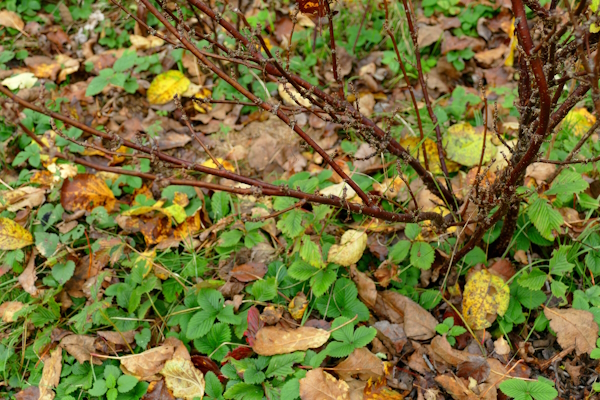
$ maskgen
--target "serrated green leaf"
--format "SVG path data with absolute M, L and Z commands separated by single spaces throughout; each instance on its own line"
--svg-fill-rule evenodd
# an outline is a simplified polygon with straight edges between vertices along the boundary
M 550 241 L 554 240 L 553 230 L 559 231 L 560 227 L 564 222 L 561 214 L 550 205 L 546 199 L 538 198 L 533 201 L 533 203 L 528 207 L 527 214 L 535 227 L 544 238 Z
M 428 270 L 432 265 L 435 258 L 435 251 L 432 246 L 425 242 L 413 242 L 410 252 L 410 260 L 412 265 L 422 270 Z
M 296 352 L 288 354 L 278 355 L 273 356 L 269 362 L 268 367 L 265 373 L 267 377 L 280 376 L 285 376 L 290 375 L 294 373 L 294 369 L 292 367 L 294 364 L 302 362 L 304 360 L 305 354 L 304 352 Z
M 320 270 L 312 266 L 304 260 L 295 260 L 292 264 L 288 270 L 288 275 L 294 279 L 300 281 L 304 281 L 310 278 Z
M 527 273 L 523 273 L 518 279 L 518 283 L 523 287 L 536 291 L 541 289 L 549 276 L 545 272 L 538 268 L 534 268 L 531 272 Z
M 284 215 L 277 224 L 277 227 L 281 230 L 283 234 L 291 238 L 295 238 L 301 234 L 304 229 L 302 225 L 303 217 L 302 212 L 298 210 L 292 210 L 284 214 Z
M 312 276 L 310 282 L 313 293 L 317 298 L 323 295 L 335 281 L 337 277 L 337 273 L 335 269 L 328 266 L 327 268 L 319 271 L 316 275 Z
M 321 249 L 316 243 L 311 240 L 310 236 L 304 235 L 302 238 L 302 242 L 300 247 L 300 251 L 299 253 L 301 258 L 312 266 L 318 268 L 323 267 L 323 260 L 322 256 Z
M 552 257 L 549 262 L 550 270 L 550 274 L 562 276 L 566 273 L 571 272 L 575 266 L 574 264 L 569 262 L 567 258 L 568 253 L 572 246 L 562 246 L 558 249 L 554 250 Z
M 408 254 L 411 246 L 411 242 L 406 240 L 400 240 L 390 248 L 388 257 L 391 262 L 398 264 L 404 260 Z

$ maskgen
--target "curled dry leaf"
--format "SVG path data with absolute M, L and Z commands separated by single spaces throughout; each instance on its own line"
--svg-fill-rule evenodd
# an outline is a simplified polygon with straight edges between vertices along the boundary
M 382 341 L 388 350 L 393 354 L 399 355 L 401 353 L 404 346 L 407 342 L 407 337 L 402 325 L 398 324 L 393 324 L 388 321 L 382 320 L 384 321 L 379 321 L 372 325 L 377 329 L 377 338 Z
M 67 335 L 60 342 L 60 347 L 64 349 L 80 363 L 82 364 L 91 360 L 97 365 L 101 365 L 102 363 L 99 359 L 91 357 L 91 353 L 95 353 L 95 345 L 94 347 L 95 338 L 87 335 Z
M 24 304 L 18 301 L 10 301 L 0 304 L 0 317 L 2 321 L 8 323 L 16 321 L 14 314 L 23 308 Z
M 146 37 L 138 35 L 130 35 L 129 38 L 131 42 L 133 47 L 137 50 L 146 50 L 148 49 L 162 46 L 164 44 L 164 40 L 155 36 L 150 35 Z
M 236 266 L 231 272 L 231 276 L 235 278 L 241 282 L 249 282 L 257 280 L 263 278 L 267 271 L 267 267 L 265 263 L 255 262 L 248 262 L 248 263 Z
M 296 320 L 300 320 L 303 316 L 306 310 L 308 305 L 308 300 L 307 302 L 306 296 L 303 292 L 299 292 L 290 302 L 288 306 L 288 311 L 292 317 Z
M 482 357 L 477 357 L 477 358 L 460 363 L 457 367 L 457 376 L 467 379 L 470 377 L 474 379 L 479 383 L 486 381 L 489 376 L 490 372 L 490 367 L 487 361 Z
M 366 381 L 370 379 L 376 379 L 384 375 L 384 366 L 383 361 L 367 349 L 363 347 L 354 350 L 350 356 L 335 367 L 333 369 L 340 378 L 346 380 L 351 379 L 353 375 L 357 375 L 361 380 Z
M 376 304 L 377 298 L 377 292 L 375 284 L 366 274 L 360 271 L 353 265 L 350 268 L 351 278 L 357 284 L 358 294 L 361 299 L 368 307 L 372 307 Z
M 102 331 L 98 331 L 97 334 L 104 339 L 114 344 L 119 345 L 124 345 L 127 343 L 133 343 L 135 339 L 135 335 L 137 332 L 133 330 L 122 332 Z
M 451 395 L 453 399 L 458 400 L 478 400 L 480 396 L 478 396 L 466 386 L 463 382 L 456 378 L 450 375 L 440 375 L 435 378 L 435 381 L 447 391 Z
M 257 333 L 252 346 L 253 350 L 260 355 L 269 356 L 279 354 L 287 354 L 296 351 L 304 351 L 310 349 L 319 347 L 326 343 L 331 333 L 322 329 L 307 327 L 301 327 L 297 329 L 285 329 L 278 326 L 262 327 Z
M 10 90 L 24 89 L 28 89 L 33 87 L 38 80 L 33 73 L 29 72 L 23 72 L 25 73 L 18 74 L 5 79 L 0 82 L 3 85 L 7 86 Z
M 544 315 L 550 320 L 550 326 L 557 335 L 558 342 L 563 349 L 574 347 L 578 356 L 584 353 L 590 354 L 596 347 L 596 340 L 598 337 L 598 325 L 594 320 L 594 314 L 586 310 L 568 309 L 544 308 Z
M 510 352 L 510 347 L 504 337 L 501 337 L 494 342 L 494 347 L 496 354 L 501 355 L 501 356 L 508 355 Z
M 2 26 L 22 31 L 25 25 L 25 24 L 21 17 L 17 13 L 7 10 L 2 10 L 0 13 L 0 26 Z
M 539 162 L 537 163 L 533 163 L 528 166 L 526 170 L 525 177 L 534 179 L 538 185 L 539 185 L 546 181 L 549 177 L 553 175 L 557 168 L 555 164 L 543 163 Z
M 434 317 L 422 307 L 407 297 L 392 291 L 379 292 L 376 305 L 373 309 L 374 312 L 394 323 L 404 323 L 404 330 L 408 338 L 418 340 L 428 340 L 436 335 L 436 327 L 438 323 Z
M 27 207 L 32 208 L 36 207 L 44 203 L 45 199 L 45 191 L 44 189 L 27 186 L 15 190 L 2 192 L 0 195 L 0 210 L 6 209 L 9 211 L 14 212 L 23 209 Z
M 304 378 L 300 379 L 300 396 L 302 400 L 349 400 L 349 387 L 347 383 L 335 378 L 321 368 L 317 368 L 308 372 Z
M 205 386 L 204 376 L 199 370 L 195 368 L 193 363 L 189 359 L 175 358 L 166 362 L 163 368 L 159 373 L 165 377 L 165 382 L 167 386 L 172 392 L 175 397 L 188 400 L 192 400 L 196 397 L 203 398 Z
M 37 251 L 34 249 L 31 254 L 26 268 L 17 279 L 25 291 L 35 297 L 38 295 L 39 291 L 35 285 L 37 277 L 35 270 L 35 259 Z
M 146 393 L 141 400 L 175 400 L 172 394 L 167 387 L 164 380 L 159 380 L 161 381 L 156 381 L 150 382 Z
M 40 390 L 40 400 L 54 400 L 55 394 L 52 389 L 58 386 L 62 368 L 62 348 L 57 348 L 50 353 L 50 357 L 47 357 L 44 361 L 44 365 L 41 379 L 38 385 Z
M 166 362 L 171 359 L 175 351 L 175 347 L 171 345 L 163 345 L 132 356 L 126 356 L 121 359 L 121 370 L 126 374 L 134 376 L 140 380 L 150 381 L 159 380 L 160 378 L 157 374 L 162 370 Z
M 491 274 L 486 270 L 481 270 L 470 275 L 464 289 L 463 300 L 463 311 L 466 322 L 475 330 L 487 328 L 491 326 L 497 315 L 504 315 L 508 307 L 510 299 L 510 290 L 502 278 Z
M 289 83 L 282 84 L 278 85 L 278 91 L 280 96 L 286 105 L 293 106 L 303 106 L 307 108 L 310 108 L 312 104 L 309 100 L 301 96 L 299 92 Z
M 29 245 L 33 244 L 33 238 L 30 232 L 12 220 L 4 217 L 0 217 L 0 250 L 13 250 L 20 249 Z
M 328 254 L 328 262 L 336 263 L 342 266 L 349 266 L 356 263 L 362 256 L 367 244 L 367 235 L 364 231 L 348 230 L 342 236 L 340 245 L 332 245 Z
M 92 211 L 95 207 L 102 206 L 109 212 L 115 209 L 116 204 L 116 200 L 113 193 L 103 179 L 91 174 L 79 174 L 69 180 L 64 180 L 61 190 L 61 204 L 66 211 L 72 212 L 80 210 Z

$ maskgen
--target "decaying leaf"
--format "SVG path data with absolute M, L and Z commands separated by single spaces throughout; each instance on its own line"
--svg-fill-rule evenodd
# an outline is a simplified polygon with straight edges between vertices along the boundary
M 342 236 L 340 245 L 332 245 L 328 254 L 328 262 L 336 263 L 342 266 L 349 266 L 356 263 L 362 256 L 367 244 L 367 235 L 364 231 L 348 230 Z
M 5 191 L 0 194 L 0 211 L 5 208 L 9 211 L 14 212 L 27 207 L 32 208 L 36 207 L 44 203 L 45 199 L 45 190 L 41 188 L 36 188 L 31 186 L 27 186 L 10 191 Z
M 202 398 L 204 394 L 205 383 L 202 372 L 196 369 L 191 361 L 187 359 L 175 358 L 166 362 L 163 368 L 159 373 L 165 377 L 166 385 L 172 392 L 175 397 L 182 398 L 188 400 L 192 400 L 196 397 Z
M 249 282 L 257 280 L 263 278 L 267 271 L 267 267 L 265 263 L 253 262 L 248 262 L 248 263 L 236 266 L 231 272 L 231 276 L 235 278 L 241 282 Z
M 125 374 L 136 376 L 139 380 L 152 381 L 161 379 L 157 374 L 162 370 L 166 362 L 172 358 L 175 350 L 175 346 L 162 344 L 164 345 L 146 351 L 132 356 L 126 356 L 121 358 L 121 368 Z
M 16 13 L 12 11 L 6 10 L 2 10 L 0 13 L 0 26 L 4 26 L 10 28 L 16 29 L 22 31 L 25 25 L 25 24 L 21 17 Z
M 483 148 L 483 132 L 478 133 L 469 123 L 459 123 L 450 127 L 444 136 L 443 141 L 444 147 L 447 153 L 447 157 L 451 160 L 462 165 L 469 166 L 475 166 L 479 164 L 480 159 Z M 496 153 L 496 148 L 491 141 L 491 135 L 487 135 L 486 139 L 483 163 L 489 162 Z
M 373 311 L 382 317 L 387 319 L 393 323 L 403 323 L 405 333 L 408 338 L 419 340 L 428 340 L 436 335 L 437 320 L 421 306 L 402 294 L 392 291 L 379 292 L 375 307 L 373 307 Z
M 400 141 L 400 144 L 404 147 L 410 150 L 411 155 L 419 160 L 420 164 L 424 164 L 423 147 L 427 154 L 430 170 L 434 174 L 441 174 L 442 172 L 436 142 L 430 139 L 426 138 L 422 144 L 420 139 L 412 136 L 407 136 Z M 457 172 L 460 168 L 460 164 L 448 159 L 445 162 L 449 172 Z
M 440 375 L 435 378 L 435 381 L 441 386 L 451 395 L 453 399 L 458 400 L 477 400 L 480 398 L 472 391 L 462 382 L 457 378 L 450 375 Z
M 40 396 L 40 391 L 38 387 L 36 386 L 29 386 L 29 387 L 19 392 L 15 395 L 15 399 L 18 400 L 39 400 Z
M 142 398 L 141 400 L 175 400 L 172 394 L 167 387 L 164 380 L 160 380 L 158 381 L 154 381 L 149 384 L 146 394 Z
M 62 348 L 58 348 L 51 351 L 50 356 L 44 360 L 44 365 L 41 379 L 38 385 L 40 392 L 40 400 L 54 400 L 55 394 L 52 389 L 57 387 L 59 383 L 62 367 Z
M 109 212 L 115 209 L 116 204 L 116 200 L 113 193 L 106 184 L 103 179 L 91 174 L 80 174 L 70 179 L 64 181 L 61 190 L 61 203 L 64 209 L 71 212 L 81 210 L 92 211 L 95 207 L 102 206 Z
M 188 88 L 191 82 L 183 73 L 177 70 L 172 70 L 162 73 L 155 77 L 147 91 L 147 97 L 149 102 L 154 105 L 158 105 L 165 104 L 173 100 L 174 95 L 182 95 Z
M 8 301 L 0 304 L 0 317 L 2 321 L 8 323 L 17 321 L 16 320 L 13 315 L 20 310 L 25 306 L 22 302 L 16 301 Z
M 39 293 L 39 289 L 34 285 L 37 279 L 37 275 L 35 269 L 35 259 L 37 252 L 34 248 L 31 254 L 26 268 L 19 276 L 18 280 L 21 285 L 26 292 L 30 294 L 34 297 L 37 297 Z
M 292 317 L 296 320 L 300 320 L 303 316 L 308 306 L 308 302 L 304 293 L 300 291 L 290 302 L 288 306 L 288 311 Z
M 594 314 L 586 310 L 568 309 L 544 308 L 544 315 L 550 320 L 550 326 L 557 335 L 557 339 L 562 348 L 566 349 L 574 346 L 577 354 L 580 355 L 586 353 L 590 354 L 596 347 L 596 341 L 598 337 L 598 326 L 594 319 Z
M 126 345 L 126 343 L 133 343 L 135 339 L 135 335 L 137 332 L 133 330 L 121 332 L 103 331 L 97 331 L 97 335 L 110 342 L 117 345 Z
M 335 378 L 321 368 L 317 368 L 308 372 L 304 378 L 300 379 L 300 396 L 302 400 L 349 400 L 349 387 L 347 383 Z
M 297 105 L 303 106 L 307 108 L 311 108 L 311 104 L 309 100 L 301 96 L 295 88 L 289 83 L 279 84 L 278 89 L 279 94 L 282 99 L 286 105 L 293 106 L 299 106 Z
M 350 266 L 350 272 L 352 280 L 357 284 L 358 294 L 362 301 L 369 307 L 373 307 L 376 303 L 378 294 L 375 284 L 366 274 L 358 270 L 355 266 Z
M 33 244 L 33 238 L 30 232 L 12 220 L 4 217 L 0 217 L 0 250 L 13 250 L 20 249 L 29 245 Z
M 148 49 L 162 46 L 164 44 L 164 40 L 155 36 L 150 35 L 146 37 L 138 35 L 128 35 L 133 47 L 137 50 L 146 50 Z
M 463 312 L 466 321 L 472 329 L 476 330 L 490 327 L 498 315 L 503 316 L 508 308 L 510 297 L 510 289 L 500 277 L 490 274 L 486 269 L 475 272 L 470 275 L 464 288 L 463 301 Z
M 24 72 L 4 79 L 1 83 L 7 87 L 12 90 L 32 88 L 38 80 L 33 73 L 29 72 Z
M 64 349 L 77 360 L 81 364 L 92 361 L 95 365 L 100 365 L 103 363 L 98 358 L 94 358 L 90 355 L 96 351 L 94 345 L 95 339 L 93 336 L 83 335 L 68 335 L 61 340 L 60 347 Z
M 366 348 L 359 348 L 354 350 L 352 354 L 346 359 L 340 363 L 333 369 L 340 378 L 346 380 L 351 379 L 352 375 L 357 375 L 362 380 L 376 379 L 384 375 L 384 362 Z
M 301 327 L 297 329 L 287 329 L 277 326 L 271 326 L 259 329 L 252 345 L 253 350 L 260 355 L 269 356 L 279 354 L 287 354 L 296 351 L 302 351 L 319 347 L 326 343 L 331 333 L 322 329 L 307 327 Z

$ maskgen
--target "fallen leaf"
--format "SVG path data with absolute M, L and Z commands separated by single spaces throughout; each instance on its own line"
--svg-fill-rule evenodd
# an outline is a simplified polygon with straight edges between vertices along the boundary
M 288 306 L 288 311 L 292 317 L 296 320 L 300 320 L 303 316 L 308 306 L 308 302 L 304 293 L 300 291 L 290 302 Z
M 421 306 L 409 298 L 399 293 L 392 291 L 385 291 L 379 293 L 376 306 L 372 310 L 392 322 L 398 324 L 403 323 L 404 330 L 408 338 L 418 340 L 426 340 L 436 336 L 436 331 L 435 329 L 438 324 L 437 320 Z
M 356 192 L 352 189 L 348 183 L 343 182 L 337 184 L 331 185 L 320 191 L 320 194 L 327 197 L 333 195 L 342 198 L 344 197 L 344 189 L 345 191 L 345 195 L 346 199 L 351 199 L 356 196 Z
M 417 41 L 419 48 L 423 49 L 424 48 L 439 41 L 442 38 L 444 31 L 440 25 L 428 26 L 430 25 L 422 25 L 424 26 L 419 26 L 418 37 Z
M 506 355 L 510 354 L 510 347 L 504 337 L 501 337 L 494 342 L 494 347 L 496 354 L 503 356 Z
M 134 376 L 140 380 L 149 381 L 159 380 L 160 378 L 157 374 L 161 372 L 167 361 L 171 359 L 175 350 L 175 347 L 171 345 L 163 345 L 132 356 L 126 356 L 121 359 L 121 368 L 125 374 Z
M 587 109 L 582 107 L 578 107 L 571 110 L 562 121 L 561 126 L 569 129 L 571 133 L 577 136 L 580 136 L 586 133 L 593 125 L 596 121 L 596 117 L 590 113 Z
M 21 31 L 24 29 L 25 24 L 21 17 L 16 13 L 12 11 L 6 10 L 2 10 L 0 13 L 0 26 L 3 26 Z
M 102 206 L 109 212 L 113 211 L 116 206 L 116 200 L 113 193 L 103 179 L 91 174 L 79 174 L 71 179 L 64 181 L 61 190 L 61 204 L 66 211 L 72 212 L 80 210 L 92 211 L 95 207 Z
M 448 129 L 443 138 L 443 144 L 447 154 L 447 158 L 459 164 L 472 167 L 478 165 L 481 157 L 481 153 L 483 149 L 483 132 L 478 132 L 468 123 L 460 123 L 452 126 Z M 490 161 L 496 153 L 496 149 L 491 140 L 491 135 L 487 135 L 483 160 L 484 164 Z
M 23 288 L 23 290 L 35 297 L 39 294 L 39 291 L 35 285 L 37 278 L 35 267 L 35 259 L 37 252 L 34 248 L 31 254 L 27 266 L 23 272 L 19 275 L 18 280 L 20 284 Z
M 7 87 L 11 90 L 24 89 L 28 89 L 33 87 L 38 80 L 33 73 L 29 72 L 24 72 L 5 79 L 0 83 Z
M 231 272 L 231 276 L 239 281 L 244 283 L 254 281 L 263 278 L 267 271 L 267 267 L 265 263 L 252 262 L 248 262 L 248 263 L 237 266 L 233 268 Z
M 19 392 L 15 395 L 16 400 L 39 400 L 40 395 L 40 391 L 38 387 L 36 386 L 29 386 L 29 387 Z
M 235 171 L 235 167 L 228 161 L 224 160 L 221 158 L 217 158 L 217 160 L 223 167 L 225 169 L 229 171 L 233 172 Z M 209 159 L 203 163 L 202 162 L 202 166 L 215 169 L 218 169 L 218 167 L 214 162 L 212 159 Z
M 398 324 L 393 324 L 385 320 L 381 320 L 372 325 L 377 329 L 377 338 L 382 341 L 392 354 L 399 355 L 402 351 L 404 346 L 407 342 L 407 336 L 402 325 Z
M 369 380 L 364 387 L 362 396 L 357 399 L 368 400 L 401 400 L 405 399 L 405 396 L 391 389 L 387 385 L 387 377 L 381 377 L 375 380 Z
M 296 351 L 302 351 L 319 347 L 326 343 L 331 333 L 322 329 L 307 327 L 301 327 L 297 329 L 285 329 L 279 326 L 270 326 L 259 329 L 252 345 L 254 352 L 260 355 L 269 356 L 279 354 L 287 354 Z
M 598 336 L 599 325 L 594 321 L 594 314 L 585 310 L 548 308 L 544 308 L 544 314 L 550 321 L 550 326 L 557 335 L 558 344 L 564 349 L 574 346 L 576 350 L 576 354 L 579 355 L 586 353 L 590 354 L 596 347 L 596 340 Z
M 278 87 L 278 91 L 280 96 L 285 104 L 289 106 L 303 106 L 307 108 L 310 108 L 312 104 L 309 100 L 301 96 L 299 92 L 293 87 L 291 83 L 280 83 Z
M 564 365 L 565 369 L 569 375 L 574 385 L 579 385 L 582 371 L 581 371 L 584 366 L 582 365 L 576 366 L 576 360 L 575 362 L 574 360 L 572 364 L 569 360 L 565 360 Z
M 191 82 L 183 73 L 177 70 L 171 70 L 166 72 L 162 73 L 155 77 L 147 91 L 147 97 L 150 104 L 157 105 L 165 104 L 173 100 L 174 95 L 182 95 L 188 88 Z
M 58 74 L 61 68 L 60 64 L 51 58 L 46 56 L 32 56 L 25 59 L 25 63 L 30 70 L 37 78 L 44 79 L 56 80 Z
M 350 268 L 350 273 L 352 280 L 357 284 L 358 294 L 361 299 L 367 306 L 372 308 L 376 304 L 378 293 L 375 284 L 366 274 L 360 271 L 353 265 Z
M 20 310 L 26 305 L 18 301 L 9 301 L 1 304 L 0 307 L 0 317 L 2 321 L 8 323 L 17 321 L 14 318 L 14 314 Z
M 39 206 L 45 201 L 45 190 L 41 188 L 37 188 L 30 186 L 26 186 L 11 191 L 7 191 L 0 193 L 0 210 L 5 208 L 9 211 L 14 212 L 27 207 L 32 208 Z
M 133 343 L 135 340 L 135 336 L 137 333 L 137 331 L 131 330 L 118 333 L 120 332 L 104 331 L 98 331 L 97 334 L 99 336 L 115 345 L 126 345 L 126 343 Z
M 463 313 L 466 321 L 472 329 L 477 330 L 490 327 L 495 320 L 497 315 L 503 316 L 508 308 L 510 297 L 510 289 L 500 277 L 491 274 L 486 270 L 481 270 L 470 275 L 464 288 L 463 301 Z
M 62 368 L 62 348 L 58 348 L 51 351 L 50 356 L 44 360 L 44 365 L 41 379 L 40 380 L 38 386 L 40 390 L 40 400 L 54 400 L 55 394 L 52 389 L 58 386 Z
M 74 59 L 63 54 L 59 54 L 56 58 L 56 60 L 59 65 L 61 69 L 58 78 L 57 82 L 60 83 L 66 80 L 67 76 L 73 74 L 79 70 L 80 64 L 78 60 Z
M 453 399 L 458 400 L 476 400 L 480 398 L 473 392 L 464 384 L 454 377 L 450 375 L 440 375 L 435 377 L 435 381 L 447 391 L 451 395 Z
M 164 380 L 160 379 L 162 380 L 150 382 L 147 390 L 145 395 L 140 400 L 175 400 L 172 394 L 167 387 Z
M 30 232 L 12 220 L 4 217 L 0 217 L 0 250 L 13 250 L 20 249 L 29 245 L 33 244 L 33 238 Z
M 553 175 L 556 170 L 556 165 L 547 163 L 533 163 L 528 166 L 526 170 L 525 177 L 534 179 L 538 185 L 539 185 L 546 181 L 549 177 Z
M 502 59 L 506 53 L 508 49 L 508 47 L 504 45 L 500 45 L 500 46 L 494 49 L 490 49 L 486 50 L 476 53 L 474 57 L 476 61 L 484 66 L 488 67 L 492 65 L 495 61 Z
M 306 376 L 300 380 L 300 396 L 301 400 L 324 400 L 328 399 L 335 400 L 349 400 L 349 386 L 345 381 L 338 380 L 321 368 L 318 368 L 307 372 Z
M 202 398 L 204 394 L 205 384 L 203 373 L 195 368 L 193 363 L 189 360 L 180 358 L 175 358 L 166 362 L 163 368 L 159 373 L 165 377 L 165 382 L 167 386 L 172 392 L 174 397 L 183 398 L 187 400 L 192 400 L 196 397 Z
M 468 353 L 464 351 L 460 351 L 453 348 L 448 342 L 445 336 L 437 336 L 431 340 L 431 349 L 435 355 L 441 358 L 444 362 L 453 366 L 457 366 L 461 363 L 469 361 L 473 362 L 484 357 Z
M 90 354 L 95 352 L 95 348 L 94 344 L 95 340 L 94 336 L 82 335 L 67 335 L 60 342 L 60 347 L 64 349 L 71 355 L 81 364 L 93 360 L 93 364 L 100 365 L 103 363 L 97 358 L 93 358 Z
M 467 379 L 471 377 L 479 383 L 486 381 L 490 373 L 490 367 L 486 360 L 482 357 L 480 357 L 475 359 L 466 361 L 459 363 L 457 367 L 457 371 L 456 375 L 463 378 Z
M 333 370 L 341 379 L 345 380 L 352 379 L 352 375 L 357 375 L 361 380 L 366 381 L 370 379 L 376 379 L 384 375 L 384 366 L 383 361 L 370 351 L 364 347 L 356 349 L 343 361 L 333 368 Z
M 422 165 L 424 162 L 423 148 L 425 149 L 431 173 L 436 174 L 440 174 L 444 171 L 442 171 L 436 142 L 430 139 L 426 138 L 422 144 L 420 139 L 412 136 L 408 136 L 401 139 L 400 144 L 404 147 L 410 150 L 410 154 L 414 157 L 418 159 Z M 457 172 L 460 168 L 461 165 L 449 159 L 446 159 L 446 165 L 449 172 Z
M 342 266 L 349 266 L 356 263 L 362 256 L 367 244 L 367 235 L 364 231 L 348 230 L 342 236 L 340 245 L 332 245 L 328 253 L 328 262 L 336 263 Z
M 512 263 L 507 259 L 499 259 L 490 266 L 488 270 L 492 274 L 500 277 L 506 282 L 516 274 L 516 269 Z
M 137 50 L 146 50 L 148 49 L 162 46 L 164 44 L 164 40 L 155 36 L 150 35 L 146 37 L 138 35 L 129 35 L 129 39 L 133 47 Z

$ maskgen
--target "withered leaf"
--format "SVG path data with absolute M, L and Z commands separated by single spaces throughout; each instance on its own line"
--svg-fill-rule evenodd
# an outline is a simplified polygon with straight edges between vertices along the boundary
M 329 332 L 321 329 L 308 327 L 301 327 L 297 329 L 285 329 L 278 326 L 262 327 L 257 333 L 252 346 L 254 351 L 260 355 L 269 356 L 279 354 L 287 354 L 296 351 L 302 351 L 319 347 L 326 343 L 330 336 Z
M 142 398 L 141 400 L 175 400 L 172 394 L 167 387 L 164 380 L 160 380 L 158 381 L 154 381 L 149 384 L 146 394 Z
M 458 400 L 476 400 L 480 398 L 468 388 L 465 384 L 461 382 L 456 378 L 450 375 L 440 375 L 435 378 L 435 381 L 441 386 L 451 395 L 453 399 Z
M 171 359 L 175 350 L 175 347 L 171 345 L 163 345 L 132 356 L 126 356 L 121 358 L 121 368 L 125 374 L 136 376 L 140 380 L 151 381 L 161 379 L 157 374 L 162 370 L 166 362 Z
M 45 359 L 42 375 L 39 383 L 40 395 L 40 400 L 51 400 L 56 396 L 52 389 L 58 386 L 59 381 L 62 368 L 62 348 L 58 348 L 51 351 L 50 356 Z
M 321 368 L 317 368 L 308 372 L 304 378 L 300 379 L 300 396 L 302 400 L 325 400 L 329 399 L 336 400 L 346 400 L 350 399 L 349 394 L 349 387 L 347 383 L 335 378 Z
M 31 233 L 11 219 L 0 217 L 0 250 L 13 250 L 20 249 L 29 245 L 33 244 L 33 238 Z
M 598 336 L 598 326 L 594 320 L 594 315 L 590 312 L 585 310 L 569 309 L 545 308 L 544 311 L 545 316 L 550 320 L 550 326 L 557 335 L 558 342 L 564 350 L 574 345 L 577 356 L 587 352 L 589 355 L 596 346 L 596 340 Z
M 63 338 L 60 343 L 60 347 L 64 349 L 80 363 L 90 362 L 92 359 L 94 364 L 99 365 L 103 364 L 98 358 L 92 358 L 91 353 L 95 353 L 94 341 L 95 343 L 95 338 L 87 335 L 68 335 Z
M 97 334 L 101 337 L 114 344 L 120 345 L 124 345 L 127 343 L 134 343 L 136 331 L 131 330 L 131 331 L 120 332 L 104 331 L 98 331 Z
M 358 375 L 359 378 L 364 381 L 377 378 L 384 375 L 384 368 L 383 361 L 367 349 L 363 347 L 354 350 L 350 356 L 335 367 L 333 369 L 340 378 L 346 380 L 351 379 L 353 375 Z
M 404 330 L 402 325 L 397 324 L 393 324 L 388 321 L 383 320 L 377 322 L 373 325 L 377 330 L 377 336 L 386 346 L 392 353 L 399 355 L 407 341 L 407 337 Z
M 267 267 L 266 264 L 257 262 L 247 262 L 249 263 L 239 265 L 233 268 L 231 272 L 231 276 L 235 278 L 241 282 L 249 282 L 257 280 L 263 278 L 267 271 Z
M 79 174 L 74 177 L 64 181 L 61 190 L 61 204 L 65 210 L 71 212 L 81 210 L 92 211 L 95 207 L 102 206 L 109 212 L 114 211 L 116 204 L 116 200 L 113 193 L 103 179 L 91 174 Z
M 165 382 L 167 386 L 172 392 L 175 397 L 179 398 L 183 398 L 187 400 L 192 400 L 196 397 L 203 398 L 205 386 L 204 376 L 199 370 L 195 368 L 193 363 L 189 359 L 175 358 L 166 362 L 163 369 L 159 373 L 165 377 Z
M 15 395 L 16 400 L 39 400 L 40 396 L 40 391 L 38 387 L 36 386 L 31 386 L 19 392 Z
M 486 381 L 490 373 L 490 367 L 486 360 L 482 357 L 478 357 L 478 358 L 460 363 L 457 367 L 457 376 L 467 379 L 471 377 L 479 383 Z
M 35 259 L 37 251 L 34 249 L 31 254 L 26 268 L 21 274 L 18 279 L 19 282 L 25 291 L 35 297 L 38 295 L 39 291 L 35 285 L 37 277 L 35 270 Z
M 0 305 L 0 317 L 3 322 L 11 323 L 9 322 L 15 322 L 14 314 L 23 308 L 24 304 L 20 302 L 16 301 L 8 301 Z
M 369 307 L 373 307 L 376 303 L 377 297 L 377 292 L 375 284 L 364 272 L 358 271 L 356 267 L 353 264 L 350 269 L 352 280 L 356 283 L 358 291 L 359 296 L 364 303 Z
M 9 211 L 14 212 L 27 207 L 32 208 L 39 206 L 45 201 L 45 190 L 41 188 L 37 188 L 30 186 L 14 189 L 16 190 L 2 192 L 0 195 L 1 200 L 0 203 L 0 211 L 5 208 Z
M 378 294 L 377 303 L 379 307 L 373 311 L 383 313 L 385 317 L 394 323 L 404 323 L 404 329 L 407 337 L 412 339 L 421 340 L 428 340 L 436 335 L 435 327 L 437 326 L 437 320 L 428 312 L 422 307 L 407 297 L 392 291 L 385 291 Z

